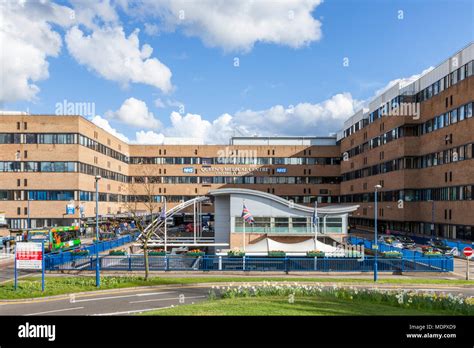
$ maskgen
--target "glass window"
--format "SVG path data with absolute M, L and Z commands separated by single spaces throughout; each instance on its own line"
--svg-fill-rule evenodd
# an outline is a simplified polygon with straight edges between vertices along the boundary
M 440 129 L 444 127 L 444 116 L 442 115 L 440 116 L 438 116 L 438 128 Z
M 460 107 L 459 110 L 459 121 L 461 121 L 465 119 L 465 107 L 464 105 Z
M 452 124 L 457 123 L 457 109 L 455 109 L 451 111 L 451 122 Z
M 466 115 L 466 118 L 468 118 L 472 117 L 473 112 L 472 112 L 473 107 L 473 103 L 468 103 L 470 104 L 465 105 L 466 109 L 465 111 Z

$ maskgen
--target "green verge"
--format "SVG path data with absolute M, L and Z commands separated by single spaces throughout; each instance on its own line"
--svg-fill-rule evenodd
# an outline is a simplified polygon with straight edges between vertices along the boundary
M 177 277 L 152 277 L 146 282 L 143 277 L 132 276 L 106 276 L 101 278 L 101 290 L 144 286 L 165 285 L 174 285 L 208 283 L 233 282 L 260 282 L 264 281 L 289 282 L 308 282 L 360 284 L 369 283 L 373 283 L 373 279 L 365 278 L 361 279 L 355 278 L 315 278 L 293 277 L 233 277 L 229 276 Z M 27 277 L 19 279 L 17 292 L 14 289 L 12 281 L 6 283 L 0 284 L 0 300 L 5 299 L 17 299 L 41 297 L 97 290 L 94 276 L 77 276 L 73 277 L 53 276 L 46 276 L 45 293 L 41 292 L 41 281 L 40 277 Z M 474 281 L 438 279 L 432 279 L 410 278 L 406 279 L 392 278 L 378 280 L 378 284 L 415 284 L 438 285 L 474 285 Z
M 368 301 L 353 301 L 338 299 L 334 299 L 315 297 L 296 297 L 293 303 L 289 303 L 288 297 L 276 296 L 267 296 L 263 297 L 248 297 L 227 299 L 211 300 L 199 303 L 187 305 L 183 305 L 171 308 L 141 313 L 140 315 L 179 316 L 294 316 L 326 316 L 355 315 L 359 316 L 402 315 L 454 315 L 450 311 L 408 308 L 401 308 L 386 304 L 375 303 Z

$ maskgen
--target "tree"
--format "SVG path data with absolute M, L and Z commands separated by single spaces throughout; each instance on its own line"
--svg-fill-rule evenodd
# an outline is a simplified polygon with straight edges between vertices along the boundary
M 123 204 L 124 208 L 133 218 L 140 233 L 141 237 L 139 240 L 142 244 L 144 256 L 145 270 L 145 280 L 148 280 L 149 276 L 149 266 L 148 245 L 150 240 L 155 232 L 156 231 L 152 228 L 145 232 L 146 228 L 149 225 L 147 217 L 151 216 L 151 223 L 157 216 L 159 204 L 156 199 L 155 190 L 155 177 L 151 176 L 153 170 L 145 165 L 141 166 L 143 176 L 131 177 L 132 182 L 127 185 L 128 189 L 128 199 Z

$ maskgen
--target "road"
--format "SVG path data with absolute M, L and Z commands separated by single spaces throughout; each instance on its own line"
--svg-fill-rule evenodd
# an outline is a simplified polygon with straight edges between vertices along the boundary
M 456 258 L 454 258 L 454 273 L 458 276 L 462 277 L 462 279 L 465 279 L 466 273 L 466 269 L 467 265 L 466 263 L 466 259 Z M 469 268 L 469 274 L 470 280 L 474 280 L 474 259 L 472 258 L 471 257 Z
M 14 265 L 13 261 L 9 261 L 3 260 L 0 263 L 0 284 L 4 282 L 9 281 L 14 279 Z M 32 270 L 31 271 L 27 270 L 21 270 L 18 274 L 20 278 L 21 277 L 34 274 L 39 274 L 41 277 L 41 272 Z
M 182 286 L 162 286 L 142 288 L 109 290 L 78 294 L 30 300 L 0 301 L 0 315 L 24 315 L 28 316 L 41 315 L 128 315 L 186 304 L 190 304 L 206 300 L 212 285 L 208 283 Z M 386 289 L 398 289 L 443 292 L 455 295 L 474 296 L 474 287 L 432 287 L 425 285 L 398 285 L 380 284 L 375 287 Z M 352 287 L 365 288 L 373 288 L 373 285 L 352 285 Z M 221 283 L 216 285 L 222 286 L 230 284 Z M 328 287 L 333 284 L 324 284 Z
M 37 315 L 126 315 L 184 304 L 189 304 L 205 300 L 209 291 L 209 286 L 201 287 L 196 286 L 188 287 L 179 286 L 177 287 L 143 288 L 100 291 L 95 292 L 64 296 L 31 300 L 20 300 L 12 303 L 4 302 L 0 302 L 0 315 L 24 315 L 28 316 Z

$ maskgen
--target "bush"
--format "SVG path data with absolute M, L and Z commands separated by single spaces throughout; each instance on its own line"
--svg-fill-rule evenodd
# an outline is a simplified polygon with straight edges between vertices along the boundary
M 148 252 L 148 255 L 151 256 L 166 256 L 166 252 L 163 250 L 152 250 Z
M 123 250 L 110 250 L 109 253 L 110 256 L 124 256 L 126 255 L 126 251 L 122 249 Z
M 205 252 L 204 252 L 199 249 L 191 249 L 193 250 L 189 250 L 186 254 L 186 256 L 190 256 L 194 257 L 203 256 L 205 255 Z
M 241 257 L 245 256 L 245 253 L 243 251 L 237 250 L 230 250 L 227 254 L 227 256 L 232 257 Z
M 308 251 L 306 255 L 306 256 L 311 257 L 324 257 L 325 255 L 326 254 L 322 251 L 316 250 L 312 250 L 314 251 Z
M 444 255 L 440 252 L 436 251 L 428 251 L 423 253 L 423 256 L 430 257 L 440 257 Z
M 269 257 L 285 257 L 286 255 L 287 254 L 283 251 L 278 250 L 276 251 L 269 251 L 268 254 Z
M 384 252 L 382 253 L 382 257 L 387 258 L 402 258 L 402 256 L 403 256 L 401 252 L 391 251 L 387 251 L 389 252 Z
M 72 256 L 85 256 L 89 255 L 89 251 L 88 250 L 84 250 L 76 249 L 77 250 L 73 250 L 71 253 Z

